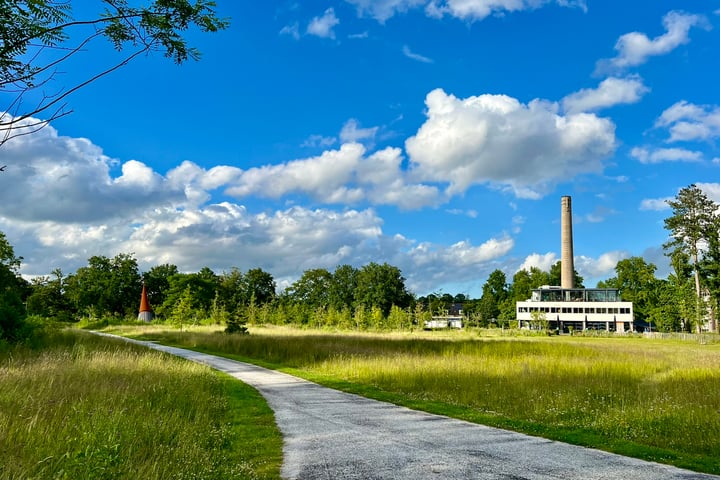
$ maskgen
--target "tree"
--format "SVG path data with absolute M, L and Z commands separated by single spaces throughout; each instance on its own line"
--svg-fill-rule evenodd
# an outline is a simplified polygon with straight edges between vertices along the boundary
M 657 302 L 650 306 L 648 310 L 647 320 L 650 326 L 661 332 L 671 332 L 680 331 L 682 327 L 682 321 L 679 306 L 677 302 L 677 291 L 670 281 L 662 280 L 657 281 Z
M 0 231 L 0 340 L 16 341 L 20 339 L 26 313 L 23 302 L 27 292 L 27 282 L 20 277 L 19 273 L 22 257 L 16 257 L 12 245 L 8 242 L 4 233 Z
M 648 263 L 641 257 L 631 257 L 618 262 L 615 269 L 617 276 L 601 284 L 605 286 L 604 288 L 617 288 L 623 300 L 633 302 L 633 308 L 636 318 L 642 321 L 646 321 L 650 312 L 657 304 L 656 302 L 657 280 L 655 276 L 656 267 L 653 263 Z
M 403 278 L 399 269 L 386 263 L 382 265 L 372 262 L 359 270 L 357 277 L 357 286 L 355 292 L 355 302 L 357 306 L 363 305 L 368 311 L 377 306 L 384 317 L 388 315 L 393 305 L 404 308 L 410 305 L 412 297 L 406 289 Z
M 166 318 L 177 317 L 177 305 L 181 302 L 185 302 L 183 308 L 193 312 L 193 316 L 206 315 L 210 310 L 214 298 L 219 287 L 219 279 L 209 268 L 205 267 L 199 272 L 190 274 L 179 273 L 168 278 L 169 288 L 165 300 L 159 309 L 159 313 Z
M 241 309 L 247 302 L 245 298 L 246 291 L 245 278 L 242 272 L 238 268 L 233 268 L 228 272 L 224 272 L 219 279 L 219 287 L 220 299 L 229 313 L 233 315 Z
M 15 95 L 7 111 L 0 114 L 0 146 L 15 136 L 33 133 L 53 120 L 71 113 L 66 102 L 69 95 L 98 79 L 120 68 L 138 56 L 158 51 L 179 65 L 189 59 L 198 60 L 200 51 L 188 45 L 183 33 L 192 27 L 208 33 L 227 28 L 228 21 L 215 15 L 215 2 L 206 0 L 155 0 L 145 7 L 132 6 L 125 0 L 101 0 L 104 9 L 95 18 L 83 19 L 73 18 L 70 0 L 1 0 L 0 6 L 0 91 Z M 50 83 L 57 81 L 57 74 L 68 60 L 87 50 L 93 40 L 104 37 L 122 55 L 110 64 L 88 71 L 81 81 L 53 92 L 46 92 Z M 42 116 L 46 120 L 37 120 L 34 116 Z
M 147 289 L 148 300 L 152 308 L 161 306 L 164 302 L 170 288 L 169 278 L 178 273 L 178 269 L 176 265 L 170 264 L 164 264 L 153 266 L 150 270 L 142 275 L 142 279 Z
M 700 276 L 710 296 L 710 318 L 711 322 L 710 327 L 710 331 L 717 331 L 717 314 L 720 304 L 720 216 L 716 216 L 715 220 L 716 225 L 708 231 L 707 246 L 703 259 L 699 265 Z
M 263 305 L 271 302 L 275 299 L 276 293 L 276 285 L 272 274 L 266 272 L 259 268 L 249 270 L 245 275 L 246 287 L 246 297 L 248 305 L 252 299 L 259 305 Z
M 72 311 L 68 302 L 67 298 L 64 294 L 65 280 L 62 272 L 59 268 L 52 271 L 52 276 L 44 277 L 38 277 L 32 280 L 31 286 L 32 292 L 28 298 L 26 304 L 28 314 L 37 315 L 48 318 L 54 318 L 61 321 L 72 321 Z
M 677 310 L 680 324 L 680 330 L 685 331 L 693 331 L 697 317 L 696 311 L 698 304 L 696 298 L 693 277 L 693 269 L 690 263 L 688 255 L 680 250 L 670 253 L 671 265 L 674 271 L 668 275 L 668 282 L 669 288 L 672 288 L 672 295 L 668 300 L 673 303 L 673 307 Z
M 346 310 L 352 310 L 354 303 L 354 296 L 357 283 L 358 270 L 350 265 L 339 265 L 333 273 L 329 288 L 329 299 L 330 305 L 339 311 Z
M 491 321 L 498 319 L 500 312 L 500 306 L 504 300 L 508 297 L 508 292 L 505 274 L 499 270 L 494 270 L 489 276 L 487 281 L 483 286 L 483 291 L 479 306 L 479 311 L 482 321 L 486 324 Z
M 69 302 L 77 312 L 92 314 L 99 317 L 105 315 L 121 315 L 137 314 L 141 289 L 141 279 L 138 269 L 137 260 L 130 254 L 120 253 L 112 259 L 104 256 L 93 256 L 88 261 L 88 266 L 79 268 L 74 275 L 68 275 L 64 287 Z
M 299 279 L 286 289 L 286 294 L 291 301 L 303 303 L 312 308 L 327 307 L 330 305 L 330 291 L 332 280 L 332 274 L 326 269 L 319 268 L 319 269 L 306 270 Z
M 560 286 L 561 284 L 562 261 L 558 261 L 552 265 L 549 274 L 549 285 Z M 584 288 L 583 283 L 584 279 L 578 274 L 577 270 L 573 270 L 574 276 L 574 280 L 573 284 L 575 288 Z
M 686 253 L 689 257 L 694 273 L 696 300 L 698 305 L 696 309 L 696 327 L 699 333 L 702 325 L 700 314 L 702 310 L 701 261 L 706 250 L 717 234 L 718 218 L 718 205 L 707 197 L 696 185 L 692 184 L 680 190 L 675 198 L 667 201 L 673 212 L 672 216 L 665 219 L 665 228 L 670 231 L 670 240 L 663 246 L 670 255 L 678 251 Z

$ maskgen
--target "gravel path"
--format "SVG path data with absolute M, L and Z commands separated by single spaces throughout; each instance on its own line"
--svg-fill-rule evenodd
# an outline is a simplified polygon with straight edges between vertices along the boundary
M 421 412 L 337 391 L 282 373 L 241 362 L 150 342 L 134 342 L 210 366 L 227 373 L 256 388 L 265 398 L 275 413 L 277 424 L 284 437 L 284 461 L 281 473 L 283 478 L 308 480 L 373 479 L 421 480 L 428 479 L 456 480 L 501 479 L 600 479 L 607 480 L 720 479 L 716 476 L 708 475 L 497 429 Z

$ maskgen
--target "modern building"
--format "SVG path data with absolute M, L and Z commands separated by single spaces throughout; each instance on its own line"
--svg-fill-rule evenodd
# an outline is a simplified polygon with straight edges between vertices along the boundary
M 453 303 L 448 308 L 444 315 L 434 315 L 431 320 L 425 321 L 423 329 L 430 330 L 451 328 L 456 329 L 461 329 L 464 327 L 463 306 L 461 303 Z
M 566 289 L 554 286 L 543 286 L 538 289 L 533 290 L 531 298 L 526 301 L 516 303 L 517 317 L 520 328 L 547 328 L 564 332 L 590 330 L 601 330 L 623 332 L 634 330 L 632 302 L 622 302 L 617 289 Z
M 563 196 L 561 202 L 561 286 L 543 286 L 532 291 L 530 300 L 516 302 L 516 316 L 520 328 L 547 328 L 564 332 L 586 330 L 590 329 L 623 332 L 634 330 L 634 318 L 632 302 L 623 302 L 617 289 L 587 289 L 574 287 L 574 272 L 571 197 Z

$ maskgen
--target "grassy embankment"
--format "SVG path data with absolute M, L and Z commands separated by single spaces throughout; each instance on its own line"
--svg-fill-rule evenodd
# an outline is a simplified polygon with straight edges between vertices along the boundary
M 278 478 L 282 454 L 282 441 L 271 410 L 255 390 L 230 377 L 217 373 L 206 367 L 121 341 L 102 338 L 80 330 L 52 333 L 42 348 L 0 348 L 0 479 L 228 479 Z
M 689 342 L 626 337 L 610 338 L 547 337 L 484 337 L 464 332 L 450 333 L 359 334 L 293 330 L 284 328 L 253 328 L 249 336 L 232 336 L 200 330 L 183 333 L 149 327 L 142 330 L 126 330 L 122 333 L 247 360 L 286 371 L 326 385 L 419 409 L 586 446 L 716 474 L 720 472 L 720 344 L 706 345 Z

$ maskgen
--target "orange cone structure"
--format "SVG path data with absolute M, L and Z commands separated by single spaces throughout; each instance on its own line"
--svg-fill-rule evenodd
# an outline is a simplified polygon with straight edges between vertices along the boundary
M 143 283 L 140 306 L 138 317 L 138 320 L 148 322 L 152 321 L 154 317 L 152 310 L 148 301 L 147 294 L 147 290 L 145 284 Z

